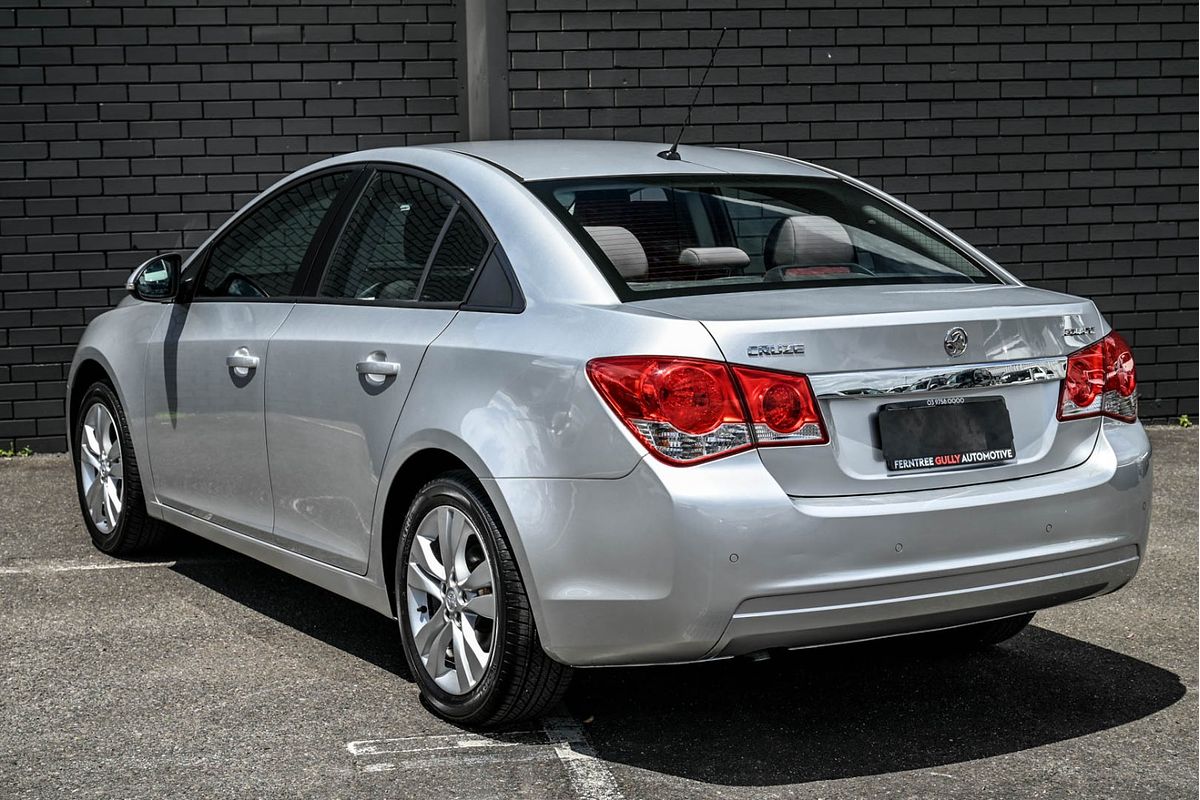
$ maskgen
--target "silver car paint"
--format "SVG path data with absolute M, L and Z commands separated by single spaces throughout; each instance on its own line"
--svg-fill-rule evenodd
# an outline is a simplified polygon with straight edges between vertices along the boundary
M 270 539 L 301 553 L 362 575 L 367 570 L 376 495 L 389 444 L 426 348 L 452 320 L 455 310 L 427 308 L 400 309 L 359 305 L 298 304 L 272 337 L 266 360 L 266 445 L 270 455 L 270 483 L 274 498 L 274 525 Z M 399 375 L 375 378 L 356 371 L 357 363 L 368 360 L 399 362 Z M 405 319 L 402 325 L 393 324 L 399 310 Z
M 771 293 L 621 304 L 579 245 L 513 176 L 453 147 L 370 150 L 309 167 L 376 161 L 400 163 L 439 174 L 470 198 L 493 229 L 515 268 L 528 304 L 522 315 L 457 312 L 412 368 L 409 397 L 388 397 L 380 418 L 370 418 L 351 361 L 394 341 L 382 330 L 352 346 L 348 337 L 300 373 L 286 369 L 290 400 L 304 387 L 315 404 L 268 409 L 277 440 L 305 419 L 350 423 L 333 446 L 364 485 L 327 494 L 339 511 L 294 514 L 295 529 L 273 523 L 279 508 L 314 495 L 303 466 L 288 458 L 278 468 L 294 488 L 274 500 L 270 531 L 236 526 L 219 498 L 188 509 L 156 485 L 172 456 L 158 464 L 145 432 L 158 422 L 141 398 L 166 395 L 161 337 L 175 306 L 126 301 L 88 326 L 71 369 L 94 359 L 114 378 L 147 470 L 142 474 L 153 514 L 389 614 L 382 545 L 386 489 L 409 457 L 430 448 L 448 451 L 479 475 L 505 525 L 524 575 L 544 647 L 556 658 L 575 664 L 634 663 L 699 658 L 765 644 L 809 644 L 963 622 L 1053 603 L 1055 587 L 1075 589 L 1076 567 L 1034 575 L 1053 559 L 1096 559 L 1094 594 L 1115 589 L 1133 575 L 1128 547 L 1141 556 L 1148 518 L 1149 447 L 1140 426 L 1079 420 L 1059 425 L 1056 440 L 1091 439 L 1093 446 L 1080 464 L 1070 453 L 1052 475 L 908 492 L 859 492 L 850 497 L 789 497 L 790 466 L 767 468 L 780 450 L 744 453 L 696 467 L 672 468 L 650 458 L 593 392 L 582 371 L 587 359 L 605 354 L 658 353 L 736 360 L 730 343 L 843 330 L 830 346 L 859 360 L 818 363 L 830 374 L 869 374 L 873 369 L 941 365 L 946 356 L 904 359 L 885 324 L 848 307 L 838 318 L 768 311 Z M 1016 286 L 1000 305 L 964 291 L 958 317 L 953 302 L 926 309 L 924 292 L 892 293 L 887 313 L 903 317 L 910 347 L 936 347 L 921 339 L 950 320 L 1004 328 L 981 334 L 978 361 L 1067 353 L 1087 341 L 1057 342 L 1020 322 L 1033 306 L 1043 318 L 1081 318 L 1103 335 L 1104 324 L 1091 303 Z M 545 164 L 547 174 L 687 174 L 719 170 L 812 175 L 818 168 L 779 158 L 683 146 L 679 163 L 652 158 L 661 145 L 537 142 L 523 164 Z M 410 311 L 313 303 L 297 306 L 329 332 L 358 324 L 369 310 L 403 318 Z M 878 586 L 939 587 L 939 607 L 911 613 L 900 599 L 881 604 Z M 839 606 L 878 608 L 873 622 L 857 611 L 813 621 L 812 604 L 828 591 Z M 365 521 L 364 498 L 372 494 L 368 542 L 357 527 L 338 544 L 323 540 L 319 527 Z M 779 359 L 778 368 L 813 372 L 805 358 L 828 359 L 824 345 L 798 361 Z M 486 145 L 476 153 L 499 162 L 522 147 Z M 944 588 L 956 579 L 979 591 L 973 594 Z M 261 370 L 274 375 L 269 348 Z M 405 346 L 417 347 L 439 322 Z M 950 473 L 913 479 L 935 484 Z M 979 519 L 995 519 L 981 535 Z M 352 414 L 331 404 L 360 406 Z
M 150 468 L 156 473 L 155 497 L 161 502 L 247 534 L 272 530 L 271 484 L 265 434 L 265 360 L 269 340 L 290 313 L 292 303 L 198 302 L 189 304 L 171 304 L 161 320 L 146 353 L 145 383 L 147 451 Z M 227 358 L 238 351 L 261 360 L 258 367 L 236 371 L 228 366 Z

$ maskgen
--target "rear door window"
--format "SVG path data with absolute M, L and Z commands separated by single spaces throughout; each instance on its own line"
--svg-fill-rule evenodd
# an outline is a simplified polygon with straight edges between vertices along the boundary
M 355 205 L 331 257 L 319 294 L 323 297 L 386 301 L 416 301 L 426 267 L 455 203 L 450 195 L 432 182 L 399 172 L 379 171 L 373 176 Z
M 476 271 L 487 253 L 489 242 L 484 233 L 465 210 L 459 206 L 440 244 L 420 293 L 420 300 L 427 302 L 461 302 L 464 298 Z

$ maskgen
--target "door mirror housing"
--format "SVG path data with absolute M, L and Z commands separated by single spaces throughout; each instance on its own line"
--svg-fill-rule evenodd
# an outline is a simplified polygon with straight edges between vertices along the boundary
M 135 269 L 126 282 L 126 289 L 133 296 L 139 299 L 152 302 L 170 302 L 175 298 L 179 288 L 179 279 L 183 258 L 180 253 L 172 252 L 158 255 L 148 260 Z

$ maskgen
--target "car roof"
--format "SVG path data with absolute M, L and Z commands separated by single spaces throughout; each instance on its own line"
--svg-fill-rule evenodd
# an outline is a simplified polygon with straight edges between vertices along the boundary
M 636 175 L 691 175 L 732 174 L 828 177 L 829 173 L 809 164 L 777 155 L 730 148 L 679 145 L 679 160 L 666 160 L 656 155 L 670 146 L 663 143 L 621 141 L 538 139 L 450 143 L 420 146 L 429 149 L 449 150 L 487 162 L 525 181 Z

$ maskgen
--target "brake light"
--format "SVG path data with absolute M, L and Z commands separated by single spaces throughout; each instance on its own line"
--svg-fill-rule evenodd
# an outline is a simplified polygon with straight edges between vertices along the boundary
M 1058 414 L 1060 420 L 1105 416 L 1125 422 L 1133 422 L 1137 417 L 1136 371 L 1130 347 L 1121 336 L 1113 332 L 1101 340 L 1068 356 L 1066 376 L 1062 384 Z
M 760 445 L 826 443 L 827 439 L 808 380 L 800 375 L 737 367 L 732 370 L 725 363 L 700 359 L 644 356 L 593 359 L 587 366 L 588 376 L 606 402 L 649 451 L 667 463 L 680 465 L 698 463 Z M 735 373 L 742 393 L 735 383 Z

